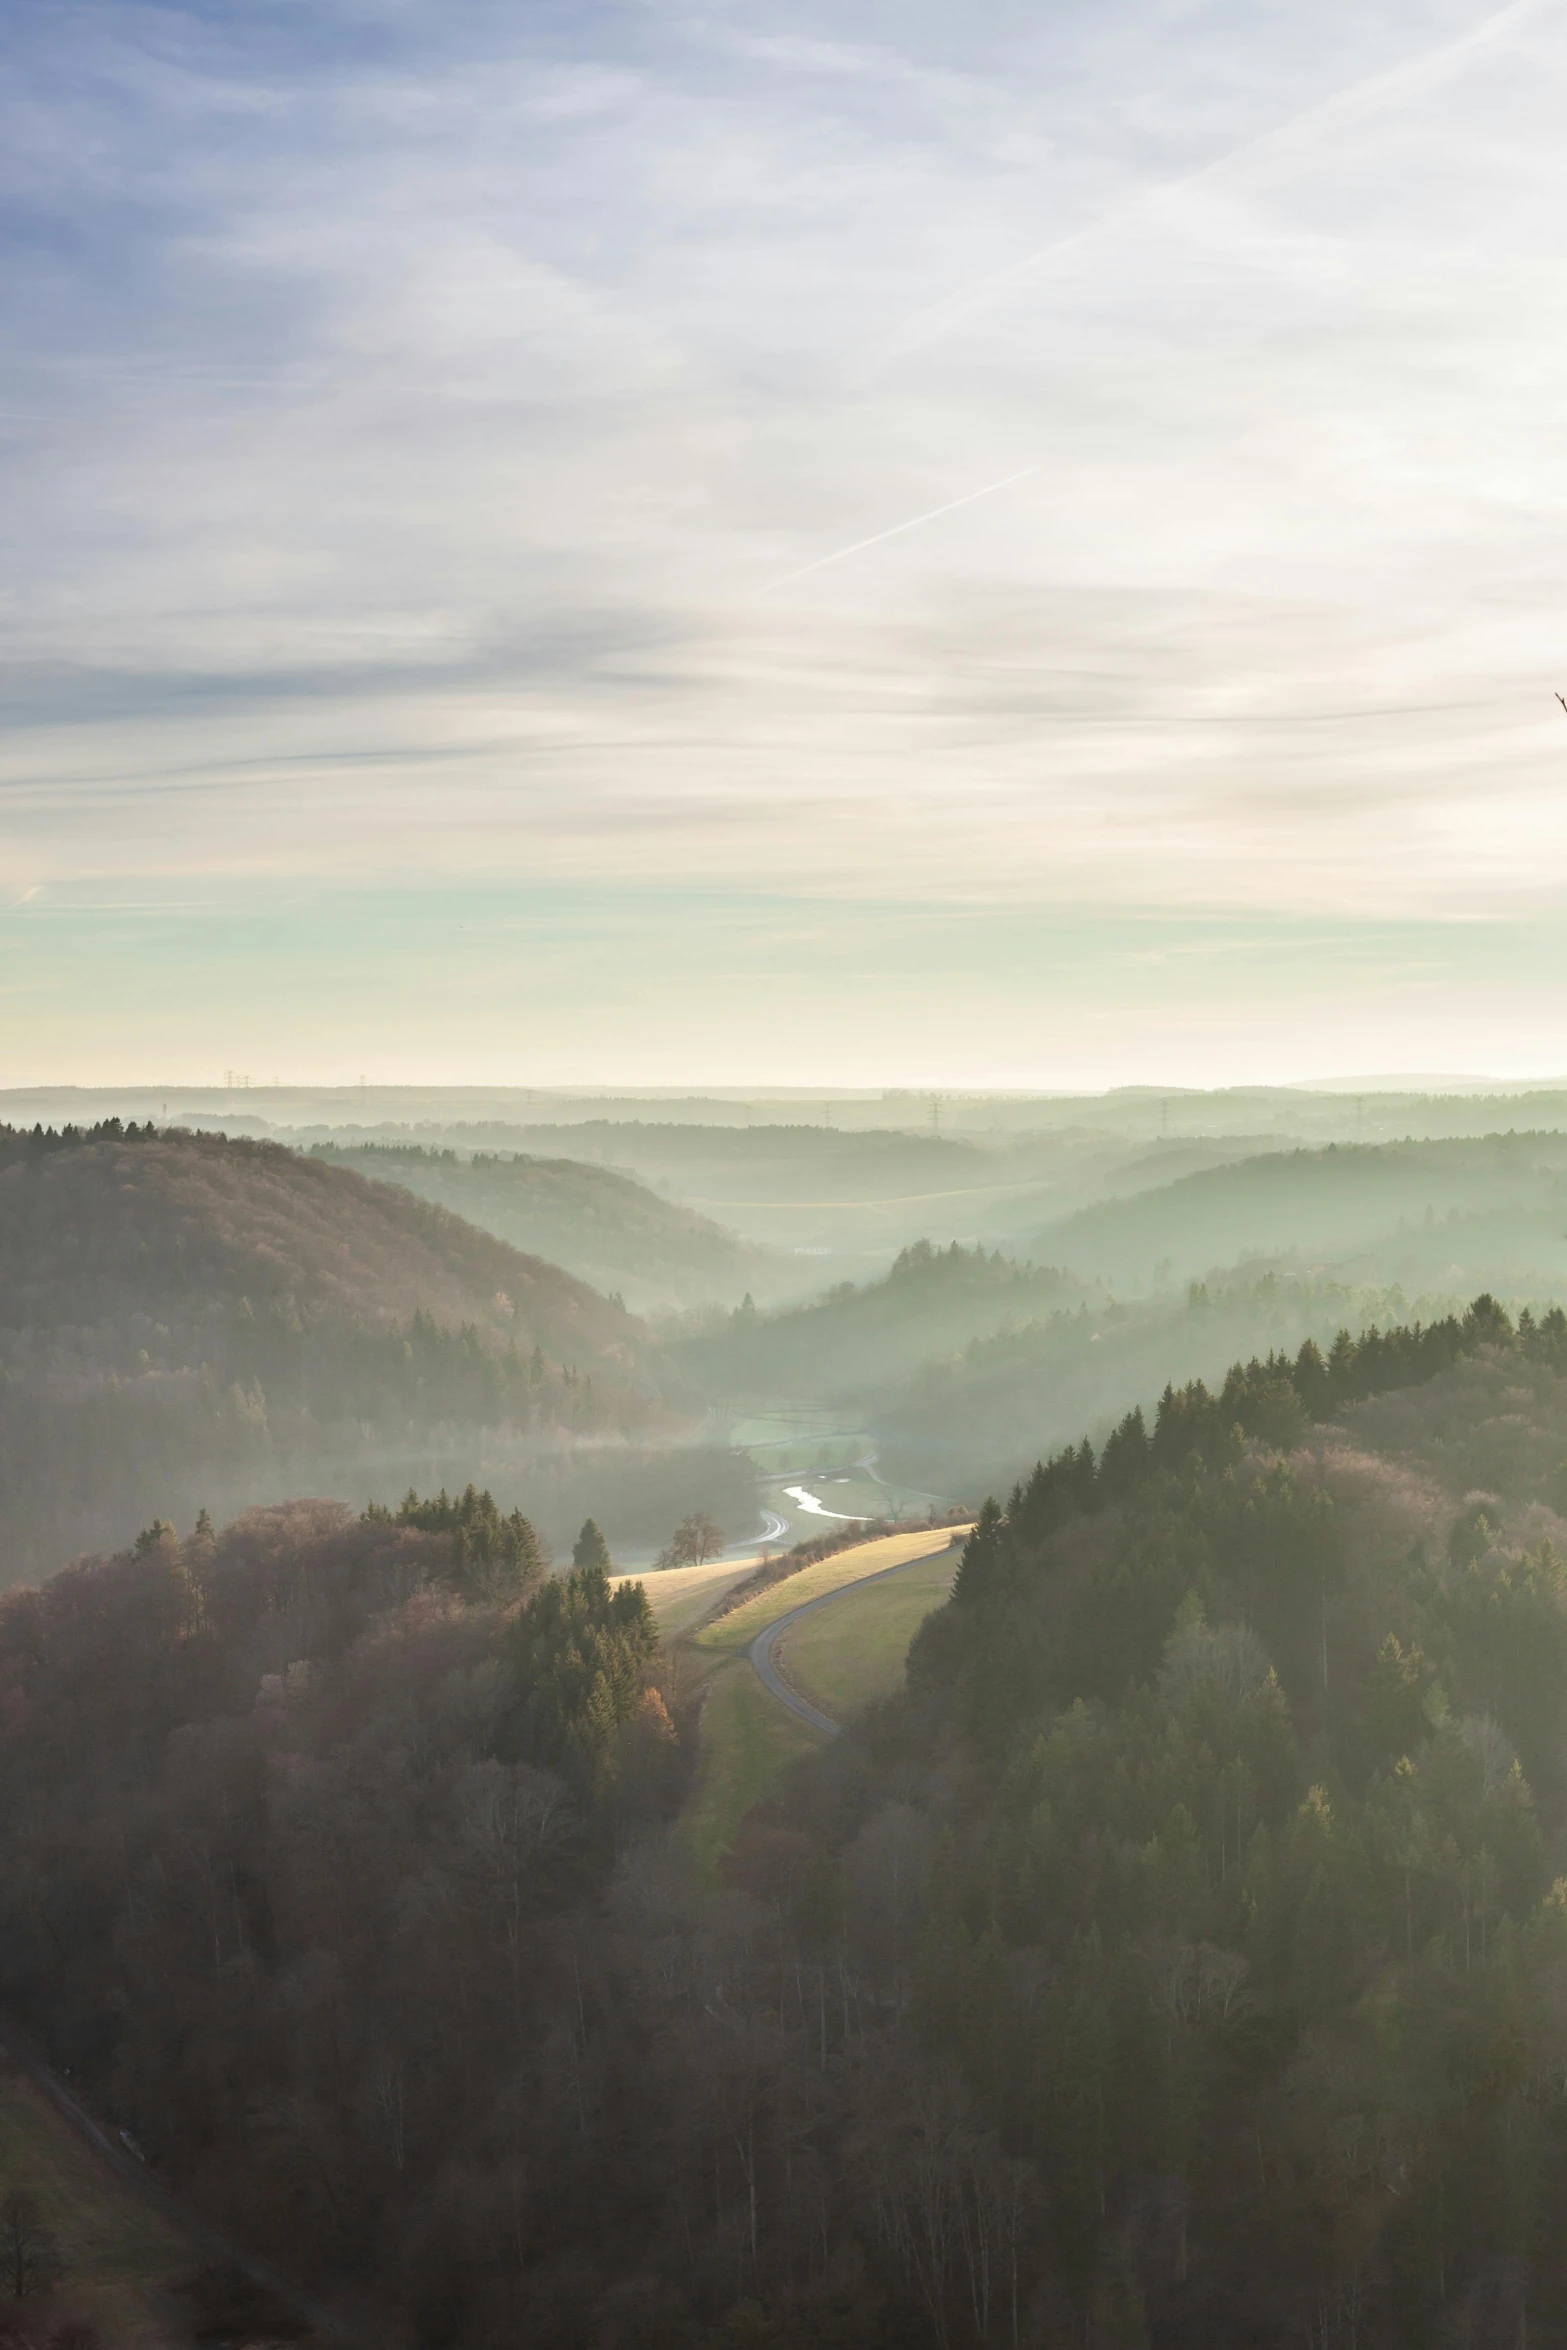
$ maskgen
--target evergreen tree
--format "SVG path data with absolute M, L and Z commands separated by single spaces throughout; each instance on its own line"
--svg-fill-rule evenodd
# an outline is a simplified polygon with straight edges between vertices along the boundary
M 607 1543 L 595 1520 L 590 1515 L 585 1521 L 573 1545 L 573 1565 L 578 1568 L 595 1567 L 608 1571 L 613 1565 Z

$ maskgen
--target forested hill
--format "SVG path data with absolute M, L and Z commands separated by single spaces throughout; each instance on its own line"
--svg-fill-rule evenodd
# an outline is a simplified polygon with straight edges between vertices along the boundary
M 575 1436 L 654 1436 L 672 1430 L 668 1366 L 645 1326 L 569 1275 L 404 1192 L 266 1143 L 112 1127 L 90 1135 L 0 1136 L 0 1478 L 7 1496 L 0 1578 L 50 1569 L 74 1549 L 112 1541 L 158 1513 L 187 1523 L 199 1505 L 228 1509 L 304 1486 L 354 1495 L 400 1490 L 417 1474 L 433 1482 L 499 1475 L 495 1449 Z
M 258 1314 L 287 1298 L 303 1313 L 348 1314 L 369 1327 L 400 1325 L 421 1310 L 447 1328 L 463 1324 L 551 1359 L 632 1379 L 657 1351 L 647 1330 L 572 1275 L 403 1192 L 264 1142 L 135 1130 L 70 1138 L 7 1135 L 0 1139 L 0 1276 L 7 1324 L 35 1328 L 115 1324 L 148 1312 L 183 1324 L 246 1298 Z
M 1198 1277 L 1247 1255 L 1336 1268 L 1343 1278 L 1401 1285 L 1411 1297 L 1431 1291 L 1465 1296 L 1484 1286 L 1505 1295 L 1537 1297 L 1557 1284 L 1567 1293 L 1567 1222 L 1561 1207 L 1567 1178 L 1567 1134 L 1501 1133 L 1467 1140 L 1336 1146 L 1254 1155 L 1234 1164 L 1196 1172 L 1130 1198 L 1099 1202 L 1031 1233 L 1029 1246 L 1055 1263 L 1124 1288 Z
M 644 1596 L 589 1569 L 540 1585 L 528 1526 L 471 1496 L 360 1517 L 303 1504 L 177 1541 L 166 1529 L 0 1608 L 0 1993 L 184 2192 L 313 2287 L 372 2307 L 387 2339 L 478 2350 L 1063 2350 L 1507 2350 L 1567 2340 L 1567 1559 L 1567 1318 L 1511 1319 L 1484 1297 L 1463 1316 L 1274 1355 L 1125 1415 L 1102 1450 L 1076 1443 L 982 1518 L 950 1601 L 915 1639 L 906 1692 L 809 1757 L 750 1817 L 711 1891 L 670 1829 L 691 1762 L 698 1691 L 662 1657 Z
M 1153 2345 L 1358 2344 L 1358 2350 L 1567 2339 L 1560 2219 L 1567 2161 L 1567 1496 L 1567 1319 L 1508 1316 L 1484 1297 L 1463 1317 L 1237 1366 L 1216 1390 L 1195 1384 L 1125 1418 L 1098 1456 L 1086 1441 L 1059 1454 L 980 1520 L 949 1606 L 927 1620 L 909 1656 L 909 1699 L 877 1728 L 870 1785 L 839 1819 L 819 1786 L 783 1816 L 845 1850 L 877 1802 L 926 1778 L 905 1846 L 926 1856 L 906 2014 L 932 2079 L 950 2064 L 959 2081 L 943 2163 L 954 2210 L 1001 2194 L 1001 2229 L 1023 2235 L 1028 2297 L 1054 2320 L 1031 2338 Z M 970 2188 L 961 2178 L 964 2145 L 1001 2148 L 1021 2168 Z M 832 1758 L 840 1800 L 851 1764 Z
M 994 1251 L 920 1241 L 901 1251 L 885 1278 L 860 1285 L 841 1282 L 812 1304 L 769 1315 L 742 1306 L 723 1327 L 687 1341 L 677 1351 L 696 1382 L 716 1396 L 781 1394 L 880 1409 L 923 1359 L 964 1347 L 970 1340 L 1034 1318 L 1081 1296 L 1084 1284 L 1050 1267 L 1015 1262 Z
M 600 1291 L 619 1294 L 635 1313 L 737 1303 L 748 1293 L 764 1298 L 799 1292 L 805 1284 L 798 1261 L 740 1237 L 617 1170 L 572 1159 L 479 1151 L 466 1158 L 449 1149 L 374 1143 L 351 1148 L 316 1144 L 310 1156 L 404 1188 L 442 1205 L 510 1244 L 568 1269 Z
M 1403 1321 L 1410 1311 L 1404 1293 L 1244 1267 L 1177 1292 L 1126 1301 L 1100 1294 L 974 1337 L 951 1355 L 912 1360 L 908 1377 L 883 1400 L 874 1421 L 886 1473 L 979 1501 L 987 1491 L 1005 1491 L 1040 1456 L 1090 1427 L 1098 1437 L 1123 1414 L 1127 1396 L 1148 1395 L 1201 1378 L 1222 1383 L 1230 1361 L 1297 1350 L 1307 1338 L 1326 1348 L 1344 1323 Z

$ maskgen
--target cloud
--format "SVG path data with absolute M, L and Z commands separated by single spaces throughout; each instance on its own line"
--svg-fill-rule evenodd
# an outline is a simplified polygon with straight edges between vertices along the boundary
M 428 877 L 749 891 L 760 876 L 833 924 L 869 901 L 1039 909 L 1240 908 L 1284 919 L 1466 921 L 1559 904 L 1567 889 L 1560 602 L 1567 478 L 1560 442 L 1567 20 L 1549 0 L 1489 12 L 1440 0 L 1381 15 L 1336 0 L 1298 20 L 1222 7 L 874 8 L 475 11 L 158 9 L 13 10 L 0 111 L 0 209 L 8 252 L 0 377 L 0 870 L 56 884 L 224 880 L 391 889 Z

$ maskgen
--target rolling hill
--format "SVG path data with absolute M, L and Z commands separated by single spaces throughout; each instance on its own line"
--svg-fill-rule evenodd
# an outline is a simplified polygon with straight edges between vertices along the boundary
M 1182 1282 L 1245 1257 L 1288 1258 L 1303 1268 L 1335 1269 L 1347 1278 L 1453 1291 L 1486 1286 L 1508 1294 L 1552 1294 L 1567 1283 L 1567 1135 L 1540 1131 L 1443 1142 L 1408 1142 L 1255 1155 L 1230 1165 L 1198 1171 L 1127 1198 L 1102 1201 L 1034 1230 L 1030 1245 L 1067 1269 L 1124 1287 L 1146 1288 L 1161 1278 Z
M 553 1534 L 568 1533 L 597 1502 L 615 1540 L 633 1539 L 633 1463 L 663 1455 L 655 1541 L 687 1506 L 738 1508 L 733 1473 L 707 1454 L 693 1494 L 669 1473 L 667 1447 L 691 1435 L 675 1372 L 647 1326 L 579 1280 L 406 1191 L 262 1142 L 112 1129 L 88 1135 L 7 1135 L 0 1143 L 0 1476 L 7 1502 L 0 1580 L 51 1569 L 71 1551 L 124 1541 L 156 1514 L 186 1523 L 201 1506 L 224 1512 L 305 1489 L 360 1499 L 475 1478 L 522 1499 Z
M 390 1329 L 422 1310 L 444 1327 L 470 1324 L 490 1341 L 525 1348 L 626 1384 L 645 1372 L 657 1349 L 645 1328 L 577 1278 L 401 1190 L 297 1155 L 275 1144 L 167 1132 L 62 1143 L 15 1138 L 0 1149 L 0 1330 L 91 1328 L 142 1347 L 164 1331 L 183 1334 L 246 1299 L 258 1313 L 292 1300 L 299 1310 Z
M 1098 1441 L 1123 1410 L 1127 1395 L 1158 1394 L 1166 1384 L 1218 1376 L 1229 1361 L 1297 1347 L 1307 1338 L 1329 1347 L 1340 1328 L 1396 1318 L 1407 1309 L 1401 1293 L 1266 1273 L 1212 1278 L 1196 1295 L 1118 1302 L 1105 1296 L 979 1336 L 948 1354 L 930 1354 L 872 1414 L 881 1466 L 891 1478 L 972 1502 L 988 1491 L 1005 1490 L 1030 1467 L 1038 1452 L 1085 1428 Z
M 481 1152 L 462 1158 L 454 1150 L 376 1143 L 352 1148 L 316 1144 L 310 1156 L 398 1186 L 445 1207 L 517 1248 L 561 1266 L 601 1291 L 617 1293 L 637 1314 L 737 1303 L 747 1294 L 766 1300 L 798 1294 L 810 1278 L 795 1259 L 739 1236 L 621 1171 L 575 1159 Z
M 617 1169 L 757 1243 L 818 1258 L 869 1257 L 885 1265 L 899 1249 L 935 1226 L 971 1232 L 982 1206 L 1036 1187 L 1038 1181 L 999 1162 L 994 1152 L 974 1142 L 890 1131 L 844 1132 L 825 1125 L 694 1126 L 640 1121 L 587 1120 L 580 1124 L 527 1130 L 527 1144 Z
M 723 1329 L 687 1341 L 676 1351 L 695 1382 L 717 1401 L 778 1396 L 873 1410 L 904 1385 L 914 1365 L 1010 1325 L 1027 1322 L 1081 1295 L 1083 1285 L 1049 1267 L 1021 1264 L 955 1243 L 940 1249 L 923 1240 L 902 1251 L 884 1279 L 862 1285 L 841 1284 L 810 1305 L 772 1315 L 738 1312 Z

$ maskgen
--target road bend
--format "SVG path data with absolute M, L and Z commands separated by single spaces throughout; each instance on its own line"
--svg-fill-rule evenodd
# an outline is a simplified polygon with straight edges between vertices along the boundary
M 942 1547 L 936 1548 L 844 1584 L 797 1606 L 759 1632 L 748 1648 L 749 1659 L 766 1689 L 796 1718 L 828 1736 L 838 1736 L 842 1726 L 803 1696 L 786 1681 L 774 1656 L 774 1643 L 807 1617 L 845 1597 L 930 1560 Z

